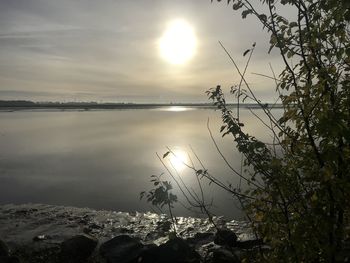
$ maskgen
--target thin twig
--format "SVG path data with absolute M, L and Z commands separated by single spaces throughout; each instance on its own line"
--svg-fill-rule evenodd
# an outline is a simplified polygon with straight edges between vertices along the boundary
M 228 161 L 222 152 L 215 140 L 209 125 L 209 119 L 208 117 L 207 124 L 207 128 L 209 132 L 211 139 L 216 149 L 226 164 L 234 173 L 247 182 L 260 189 L 261 190 L 263 190 L 263 188 L 253 182 L 245 177 L 234 169 L 230 163 Z
M 253 48 L 250 50 L 248 59 L 245 66 L 244 70 L 242 74 L 238 88 L 237 105 L 237 117 L 239 123 L 240 121 L 240 101 L 239 101 L 241 93 L 240 94 L 241 88 L 241 87 L 243 80 L 245 74 L 251 59 L 253 53 L 255 48 L 255 42 L 253 45 Z
M 278 123 L 278 122 L 275 117 L 271 114 L 271 112 L 266 110 L 266 108 L 256 97 L 254 93 L 251 89 L 249 85 L 244 77 L 241 72 L 235 61 L 231 55 L 220 41 L 219 42 L 219 43 L 222 48 L 229 58 L 233 64 L 235 68 L 243 80 L 250 93 L 254 100 L 261 108 L 268 117 L 269 119 L 273 120 L 274 123 L 278 129 L 287 134 L 289 133 L 282 128 Z

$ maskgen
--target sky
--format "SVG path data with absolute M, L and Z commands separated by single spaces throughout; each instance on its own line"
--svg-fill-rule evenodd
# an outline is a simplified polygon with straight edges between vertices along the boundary
M 274 81 L 252 74 L 257 73 L 271 75 L 269 62 L 278 73 L 282 63 L 277 53 L 268 54 L 268 35 L 252 16 L 243 20 L 239 12 L 232 10 L 226 3 L 207 0 L 102 0 L 0 0 L 0 100 L 23 99 L 37 101 L 80 101 L 149 103 L 150 102 L 207 102 L 206 90 L 219 84 L 228 92 L 231 86 L 239 83 L 239 76 L 218 42 L 221 41 L 242 69 L 247 58 L 242 53 L 256 41 L 257 45 L 246 78 L 256 94 L 262 101 L 271 102 L 276 97 Z M 177 19 L 182 19 L 192 27 L 197 40 L 197 44 L 193 58 L 181 65 L 173 65 L 160 56 L 159 40 L 164 33 L 168 24 Z

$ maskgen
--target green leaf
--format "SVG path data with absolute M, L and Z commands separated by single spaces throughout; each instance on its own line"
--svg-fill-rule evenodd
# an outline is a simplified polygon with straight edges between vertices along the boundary
M 265 22 L 267 21 L 267 16 L 264 14 L 260 14 L 259 17 L 259 19 Z
M 249 10 L 244 10 L 242 13 L 242 17 L 244 20 L 247 16 L 248 15 L 252 13 L 252 10 L 248 9 Z
M 277 39 L 276 35 L 272 34 L 274 35 L 271 35 L 270 40 L 270 44 L 273 45 L 277 44 Z
M 232 10 L 237 10 L 241 8 L 243 5 L 242 3 L 238 2 L 236 3 L 234 3 L 232 7 L 234 9 Z
M 203 173 L 203 170 L 200 169 L 196 171 L 196 175 L 199 175 Z

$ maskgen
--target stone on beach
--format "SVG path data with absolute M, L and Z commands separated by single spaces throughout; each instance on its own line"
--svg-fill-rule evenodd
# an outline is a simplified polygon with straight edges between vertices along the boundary
M 170 240 L 164 244 L 160 245 L 161 246 L 151 248 L 142 252 L 138 258 L 138 263 L 200 263 L 200 257 L 198 253 L 191 247 L 187 243 L 187 242 L 180 238 L 175 238 Z
M 86 262 L 86 260 L 90 257 L 97 245 L 98 241 L 93 237 L 86 235 L 78 235 L 64 241 L 61 245 L 61 258 L 64 262 L 71 263 Z
M 0 241 L 0 258 L 4 257 L 8 257 L 10 255 L 10 251 L 8 247 L 5 242 L 4 243 L 1 239 Z
M 131 237 L 127 235 L 121 235 L 116 237 L 115 237 L 108 241 L 102 244 L 99 250 L 100 255 L 105 258 L 108 263 L 116 262 L 121 263 L 127 263 L 132 262 L 137 258 L 139 254 L 142 250 L 144 246 L 139 240 Z
M 214 243 L 218 245 L 230 247 L 234 247 L 236 245 L 237 239 L 238 239 L 236 234 L 232 231 L 228 229 L 218 229 L 215 235 L 214 242 Z
M 6 243 L 1 240 L 0 241 L 0 263 L 18 263 L 20 262 L 18 258 L 10 255 L 10 250 Z

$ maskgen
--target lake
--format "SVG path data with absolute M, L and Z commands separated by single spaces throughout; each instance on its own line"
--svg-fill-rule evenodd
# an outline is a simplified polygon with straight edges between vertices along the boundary
M 164 173 L 163 177 L 169 179 L 165 169 L 157 158 L 156 153 L 162 156 L 169 147 L 177 153 L 177 157 L 167 157 L 166 162 L 171 169 L 176 168 L 188 187 L 197 189 L 195 175 L 178 160 L 184 157 L 184 162 L 190 162 L 187 152 L 197 168 L 201 167 L 191 151 L 191 146 L 207 169 L 222 180 L 238 186 L 239 180 L 228 168 L 218 153 L 210 137 L 207 127 L 208 118 L 215 139 L 230 163 L 239 169 L 242 157 L 237 151 L 231 137 L 222 138 L 219 132 L 221 125 L 220 112 L 209 109 L 174 107 L 162 107 L 153 109 L 104 110 L 84 111 L 26 111 L 0 112 L 0 203 L 40 203 L 125 211 L 149 211 L 153 208 L 143 200 L 139 201 L 139 192 L 151 189 L 150 176 Z M 214 200 L 213 212 L 230 218 L 241 219 L 241 213 L 238 205 L 230 195 L 221 191 L 213 185 L 209 186 L 207 181 L 203 181 L 207 200 Z M 264 140 L 270 140 L 265 128 L 247 109 L 241 109 L 241 118 L 246 124 L 246 131 Z M 180 205 L 176 205 L 175 214 L 180 215 L 193 215 Z M 174 185 L 174 191 L 180 198 L 181 192 Z

